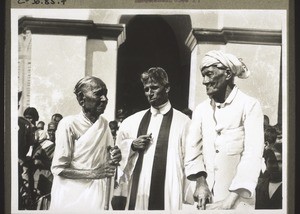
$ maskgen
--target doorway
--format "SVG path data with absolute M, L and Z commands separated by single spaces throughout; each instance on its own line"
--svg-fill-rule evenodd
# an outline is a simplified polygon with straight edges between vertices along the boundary
M 181 110 L 188 106 L 190 69 L 190 60 L 191 54 L 189 49 L 185 44 L 185 40 L 188 36 L 191 30 L 191 21 L 189 15 L 139 15 L 131 16 L 125 15 L 120 18 L 120 23 L 126 24 L 126 40 L 119 48 L 118 52 L 117 79 L 116 110 L 123 108 L 127 110 L 128 115 L 149 107 L 148 103 L 143 92 L 143 87 L 140 78 L 140 74 L 151 67 L 161 67 L 165 69 L 168 74 L 171 87 L 169 94 L 169 98 L 174 108 Z

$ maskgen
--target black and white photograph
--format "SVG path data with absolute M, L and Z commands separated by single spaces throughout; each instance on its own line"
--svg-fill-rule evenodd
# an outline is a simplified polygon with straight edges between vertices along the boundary
M 225 209 L 230 213 L 287 213 L 288 207 L 288 110 L 288 41 L 287 10 L 179 9 L 71 9 L 13 8 L 11 12 L 11 80 L 11 213 L 30 213 L 34 211 L 53 213 L 99 213 L 105 210 L 113 213 L 131 211 L 159 211 L 167 213 L 223 213 Z

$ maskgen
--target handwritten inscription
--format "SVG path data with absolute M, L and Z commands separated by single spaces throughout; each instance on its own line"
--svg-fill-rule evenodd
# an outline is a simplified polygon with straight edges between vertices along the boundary
M 67 2 L 67 0 L 17 0 L 17 3 L 20 4 L 25 4 L 40 5 L 65 5 Z
M 135 0 L 135 3 L 200 3 L 201 0 Z

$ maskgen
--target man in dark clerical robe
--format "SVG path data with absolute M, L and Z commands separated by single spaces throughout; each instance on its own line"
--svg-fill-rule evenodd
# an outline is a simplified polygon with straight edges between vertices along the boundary
M 149 109 L 143 110 L 132 115 L 125 119 L 120 126 L 116 142 L 122 152 L 122 159 L 120 168 L 123 173 L 120 177 L 119 184 L 119 189 L 116 189 L 115 195 L 120 195 L 127 198 L 125 209 L 132 210 L 180 210 L 184 201 L 184 193 L 186 177 L 184 172 L 185 140 L 186 128 L 190 120 L 186 115 L 173 108 L 169 100 L 168 95 L 170 88 L 167 74 L 164 69 L 158 67 L 154 67 L 143 73 L 141 76 L 145 95 L 150 105 Z

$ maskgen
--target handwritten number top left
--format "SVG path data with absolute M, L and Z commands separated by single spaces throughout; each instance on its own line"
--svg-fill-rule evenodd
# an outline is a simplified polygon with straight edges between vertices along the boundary
M 29 1 L 30 0 L 18 0 L 18 2 L 17 0 L 18 4 L 23 4 Z

